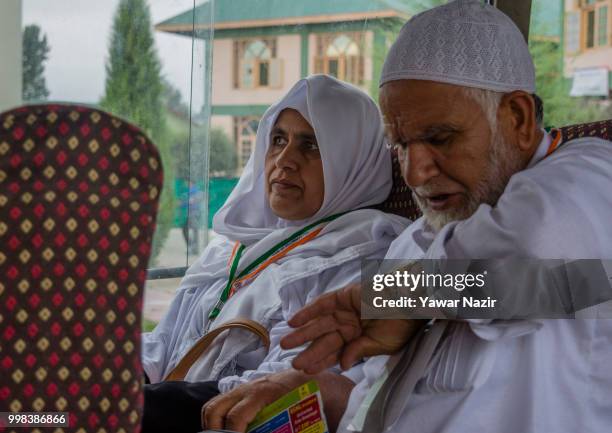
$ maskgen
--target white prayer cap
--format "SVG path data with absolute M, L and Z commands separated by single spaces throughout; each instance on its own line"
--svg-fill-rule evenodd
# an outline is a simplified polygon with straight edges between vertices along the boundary
M 457 0 L 421 13 L 411 18 L 403 27 L 397 39 L 390 49 L 384 64 L 379 86 L 391 81 L 404 79 L 427 80 L 501 92 L 523 90 L 529 93 L 535 93 L 535 70 L 527 45 L 521 33 L 512 20 L 501 11 L 478 0 Z

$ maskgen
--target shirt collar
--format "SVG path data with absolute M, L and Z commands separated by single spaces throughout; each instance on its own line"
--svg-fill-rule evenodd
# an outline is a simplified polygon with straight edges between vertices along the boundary
M 542 128 L 541 130 L 543 133 L 543 137 L 535 152 L 532 157 L 527 166 L 528 169 L 535 165 L 539 162 L 546 156 L 553 139 L 552 135 Z

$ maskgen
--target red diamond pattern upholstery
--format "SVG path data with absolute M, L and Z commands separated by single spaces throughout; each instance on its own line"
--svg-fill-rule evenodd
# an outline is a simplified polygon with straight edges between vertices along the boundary
M 393 184 L 392 189 L 387 199 L 375 208 L 414 220 L 420 217 L 421 213 L 416 204 L 412 196 L 411 191 L 406 185 L 402 177 L 397 157 L 392 151 L 393 177 Z M 562 142 L 584 137 L 596 137 L 612 141 L 612 119 L 584 124 L 573 125 L 560 128 L 562 136 Z
M 162 180 L 162 170 L 159 155 L 152 143 L 135 127 L 109 114 L 87 107 L 62 105 L 40 105 L 20 108 L 0 114 L 0 376 L 0 411 L 22 411 L 69 412 L 70 428 L 52 430 L 58 432 L 139 432 L 143 400 L 140 349 L 142 295 Z M 16 433 L 38 430 L 17 428 Z

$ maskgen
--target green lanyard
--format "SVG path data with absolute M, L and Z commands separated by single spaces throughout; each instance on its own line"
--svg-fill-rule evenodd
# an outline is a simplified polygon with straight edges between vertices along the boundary
M 255 268 L 275 254 L 321 224 L 332 221 L 346 213 L 346 212 L 332 215 L 317 221 L 301 229 L 282 241 L 278 243 L 261 255 L 237 275 L 236 273 L 240 259 L 245 248 L 241 243 L 231 264 L 228 281 L 219 299 L 210 313 L 208 317 L 209 321 L 209 325 L 219 314 L 224 305 L 230 297 L 231 289 L 235 281 L 250 273 Z

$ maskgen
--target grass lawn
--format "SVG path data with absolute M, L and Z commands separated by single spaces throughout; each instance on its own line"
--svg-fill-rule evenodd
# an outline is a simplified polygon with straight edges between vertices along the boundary
M 145 332 L 149 332 L 153 330 L 156 326 L 157 324 L 158 323 L 147 319 L 143 319 L 142 326 L 142 331 Z

